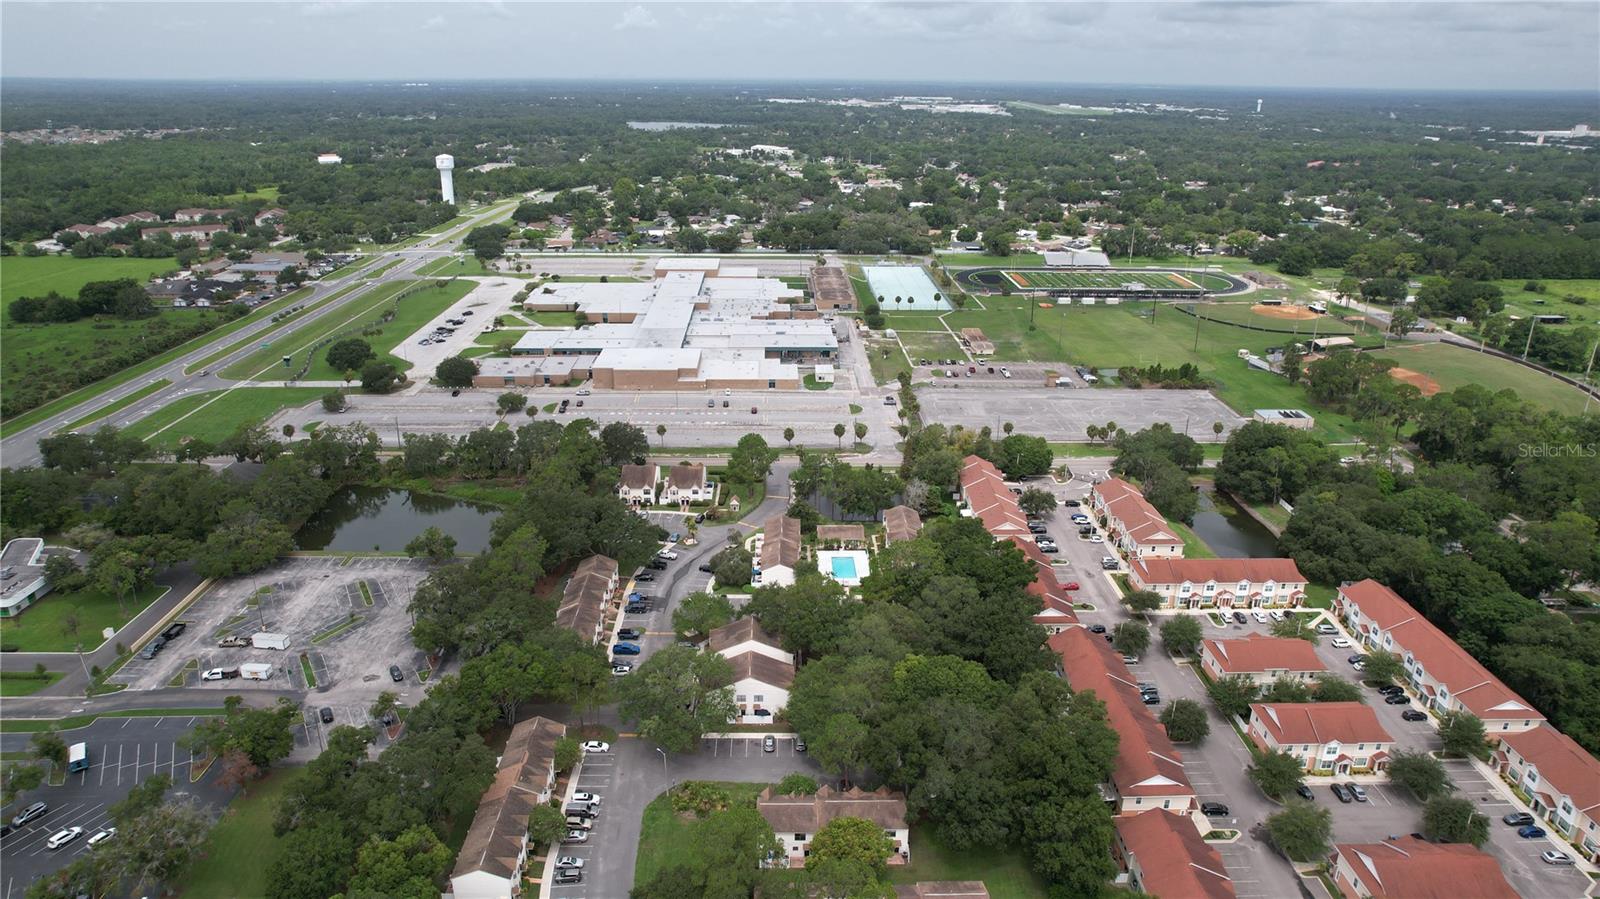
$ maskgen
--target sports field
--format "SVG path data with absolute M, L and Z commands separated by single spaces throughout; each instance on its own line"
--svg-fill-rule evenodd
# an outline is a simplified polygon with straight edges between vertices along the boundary
M 1395 362 L 1400 368 L 1395 371 L 1406 381 L 1415 384 L 1426 393 L 1441 390 L 1448 391 L 1470 384 L 1477 384 L 1491 390 L 1512 389 L 1524 400 L 1564 414 L 1580 414 L 1585 404 L 1585 395 L 1580 390 L 1537 371 L 1502 358 L 1447 344 L 1436 343 L 1427 345 L 1394 347 L 1377 353 L 1380 357 Z
M 1181 307 L 1186 311 L 1197 312 L 1209 321 L 1229 322 L 1251 328 L 1296 335 L 1308 339 L 1320 336 L 1357 334 L 1357 329 L 1334 314 L 1318 314 L 1303 306 L 1289 304 L 1274 306 L 1253 304 L 1249 302 L 1193 304 Z
M 1027 290 L 1052 289 L 1099 290 L 1111 291 L 1130 289 L 1185 290 L 1200 291 L 1200 286 L 1186 276 L 1173 272 L 1145 271 L 1092 271 L 1004 270 L 1003 274 L 1015 287 Z M 1224 288 L 1227 282 L 1221 282 Z

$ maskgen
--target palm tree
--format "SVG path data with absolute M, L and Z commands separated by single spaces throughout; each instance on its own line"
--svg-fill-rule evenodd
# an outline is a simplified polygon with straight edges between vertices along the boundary
M 846 426 L 842 423 L 837 423 L 832 430 L 839 442 L 839 446 L 842 450 L 842 438 L 846 432 Z
M 868 425 L 858 421 L 854 423 L 854 434 L 858 442 L 863 440 L 868 432 Z
M 897 294 L 894 298 L 895 304 L 896 302 L 897 308 L 901 303 L 903 298 Z
M 664 437 L 667 432 L 667 428 L 665 424 L 658 424 L 655 430 L 661 442 L 661 444 L 664 448 Z
M 1220 439 L 1221 436 L 1225 429 L 1225 426 L 1222 422 L 1218 421 L 1213 423 L 1212 429 L 1215 436 Z
M 1004 422 L 1002 427 L 1003 431 L 1007 436 L 1011 435 L 1015 427 L 1013 423 L 1009 421 Z

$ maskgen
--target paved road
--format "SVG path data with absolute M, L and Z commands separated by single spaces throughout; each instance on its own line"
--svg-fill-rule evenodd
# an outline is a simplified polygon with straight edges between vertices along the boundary
M 170 775 L 174 783 L 167 797 L 180 800 L 190 799 L 214 809 L 224 806 L 233 793 L 216 785 L 218 769 L 208 770 L 199 783 L 190 784 L 191 753 L 177 744 L 180 738 L 192 730 L 199 718 L 185 717 L 103 719 L 88 726 L 62 733 L 66 741 L 87 743 L 91 767 L 85 771 L 69 774 L 61 786 L 44 786 L 26 793 L 6 812 L 9 817 L 18 808 L 41 800 L 51 808 L 44 817 L 7 836 L 0 848 L 0 899 L 19 899 L 33 880 L 66 865 L 87 850 L 86 839 L 109 824 L 106 806 L 125 797 L 136 784 L 156 774 Z M 75 826 L 84 828 L 84 836 L 60 850 L 50 851 L 44 844 L 54 832 Z M 9 753 L 26 751 L 30 734 L 0 734 L 0 748 Z
M 198 348 L 142 376 L 75 405 L 32 426 L 20 430 L 0 441 L 0 457 L 7 468 L 38 464 L 37 442 L 63 427 L 136 392 L 155 381 L 165 379 L 172 383 L 103 421 L 121 426 L 136 421 L 186 395 L 238 386 L 211 373 L 256 351 L 255 341 L 209 366 L 203 373 L 185 374 L 185 369 L 228 346 L 255 335 L 273 326 L 269 316 L 238 331 L 214 338 Z M 504 204 L 483 209 L 463 224 L 442 233 L 421 238 L 402 250 L 371 257 L 338 277 L 314 283 L 304 304 L 311 304 L 352 283 L 364 285 L 310 313 L 271 338 L 281 342 L 338 313 L 379 286 L 395 280 L 416 277 L 417 268 L 446 254 L 442 247 L 458 239 L 474 226 L 509 214 L 512 207 Z M 397 255 L 405 261 L 368 281 L 362 276 L 392 260 Z

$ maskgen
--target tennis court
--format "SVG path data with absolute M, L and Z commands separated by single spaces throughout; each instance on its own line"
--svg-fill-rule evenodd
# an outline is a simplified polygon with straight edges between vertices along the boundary
M 873 296 L 881 298 L 880 304 L 885 311 L 950 311 L 952 307 L 921 266 L 897 265 L 875 265 L 862 267 Z M 902 302 L 896 304 L 895 297 L 901 298 Z

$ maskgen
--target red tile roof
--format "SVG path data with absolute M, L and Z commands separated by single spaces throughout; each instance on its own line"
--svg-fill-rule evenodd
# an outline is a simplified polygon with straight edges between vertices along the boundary
M 1335 845 L 1335 853 L 1343 857 L 1374 899 L 1521 899 L 1506 880 L 1495 859 L 1468 844 L 1433 844 L 1409 836 L 1397 840 L 1375 843 L 1343 843 Z
M 1135 559 L 1132 563 L 1133 572 L 1146 584 L 1202 584 L 1213 581 L 1220 585 L 1236 584 L 1241 581 L 1260 583 L 1271 581 L 1280 584 L 1305 584 L 1307 579 L 1299 571 L 1293 560 L 1288 558 L 1217 558 L 1213 559 Z
M 1228 674 L 1247 674 L 1271 671 L 1320 672 L 1327 670 L 1309 641 L 1296 638 L 1281 638 L 1260 634 L 1252 634 L 1238 639 L 1207 639 L 1203 641 L 1205 649 L 1217 662 L 1221 670 Z
M 1062 588 L 1055 574 L 1048 557 L 1030 540 L 1012 536 L 1007 539 L 1020 550 L 1035 566 L 1035 579 L 1026 586 L 1026 591 L 1041 599 L 1042 610 L 1054 612 L 1046 617 L 1035 616 L 1036 623 L 1061 623 L 1063 619 L 1070 624 L 1078 624 L 1078 617 L 1072 607 L 1071 594 Z
M 1362 702 L 1346 702 L 1300 703 L 1252 703 L 1250 707 L 1253 722 L 1258 720 L 1279 745 L 1290 744 L 1317 745 L 1336 741 L 1342 744 L 1371 743 L 1393 743 L 1393 738 L 1379 722 L 1374 710 Z
M 1190 818 L 1160 810 L 1142 814 L 1115 818 L 1114 824 L 1124 852 L 1140 870 L 1142 892 L 1154 896 L 1193 899 L 1233 899 L 1236 893 L 1220 854 L 1203 840 Z
M 1130 483 L 1119 478 L 1111 478 L 1097 484 L 1094 489 L 1099 496 L 1109 516 L 1119 521 L 1127 534 L 1141 545 L 1183 545 L 1184 541 L 1174 533 L 1166 520 L 1144 497 L 1141 491 Z
M 1459 704 L 1481 719 L 1545 719 L 1533 706 L 1488 672 L 1486 668 L 1390 589 L 1374 580 L 1369 579 L 1340 588 L 1341 601 L 1355 602 L 1364 618 L 1369 618 L 1382 630 L 1391 633 L 1398 651 L 1410 654 L 1422 667 L 1424 675 L 1444 685 Z
M 1120 794 L 1130 796 L 1195 795 L 1183 769 L 1181 757 L 1160 725 L 1142 702 L 1136 681 L 1121 658 L 1102 640 L 1082 628 L 1071 628 L 1049 638 L 1048 645 L 1060 658 L 1064 676 L 1073 690 L 1090 690 L 1105 703 L 1109 722 L 1120 738 L 1111 781 Z
M 1576 808 L 1592 817 L 1600 817 L 1600 762 L 1570 738 L 1545 724 L 1525 732 L 1502 734 L 1500 740 L 1537 768 L 1540 781 L 1555 792 L 1569 797 Z

